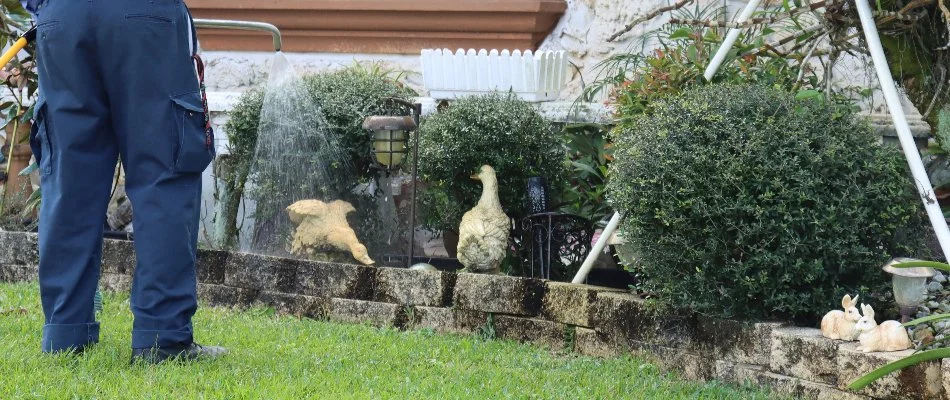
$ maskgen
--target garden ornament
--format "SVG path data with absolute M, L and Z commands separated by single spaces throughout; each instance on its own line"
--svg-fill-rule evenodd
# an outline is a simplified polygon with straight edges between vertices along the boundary
M 899 351 L 911 348 L 913 344 L 905 328 L 900 322 L 893 320 L 884 321 L 880 324 L 876 323 L 874 317 L 874 310 L 870 305 L 862 304 L 863 315 L 854 328 L 859 332 L 858 338 L 861 344 L 856 349 L 863 352 L 892 351 Z
M 423 263 L 420 263 L 410 266 L 408 270 L 427 271 L 438 271 L 438 269 L 432 265 L 431 264 Z
M 849 341 L 853 341 L 857 339 L 858 333 L 855 329 L 856 322 L 860 320 L 861 316 L 857 308 L 858 294 L 852 299 L 847 293 L 843 298 L 841 304 L 844 311 L 840 310 L 832 310 L 825 314 L 821 321 L 821 332 L 823 336 L 832 339 Z
M 511 224 L 509 218 L 501 207 L 498 192 L 495 170 L 490 165 L 483 165 L 478 174 L 471 177 L 481 181 L 483 186 L 481 197 L 476 206 L 463 215 L 459 228 L 458 259 L 465 267 L 465 272 L 500 274 L 500 265 L 506 254 Z
M 355 260 L 366 265 L 371 265 L 375 262 L 368 255 L 367 248 L 359 242 L 354 230 L 349 226 L 346 215 L 357 210 L 349 203 L 339 200 L 328 203 L 318 200 L 299 200 L 286 208 L 290 219 L 296 227 L 291 246 L 291 253 L 311 258 L 325 251 L 334 249 L 351 253 Z

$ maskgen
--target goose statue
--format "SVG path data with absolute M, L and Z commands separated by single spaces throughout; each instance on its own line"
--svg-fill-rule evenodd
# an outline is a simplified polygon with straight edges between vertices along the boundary
M 500 265 L 505 256 L 511 226 L 509 217 L 505 214 L 500 204 L 498 193 L 498 185 L 494 169 L 488 165 L 483 165 L 477 175 L 471 177 L 480 180 L 483 186 L 482 193 L 477 205 L 463 215 L 459 228 L 458 259 L 465 267 L 464 272 L 493 274 L 501 274 Z

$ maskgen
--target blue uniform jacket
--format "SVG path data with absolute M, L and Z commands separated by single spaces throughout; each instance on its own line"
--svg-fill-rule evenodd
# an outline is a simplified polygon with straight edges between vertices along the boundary
M 40 0 L 20 0 L 20 1 L 24 8 L 32 14 L 35 15 L 36 11 L 36 8 Z

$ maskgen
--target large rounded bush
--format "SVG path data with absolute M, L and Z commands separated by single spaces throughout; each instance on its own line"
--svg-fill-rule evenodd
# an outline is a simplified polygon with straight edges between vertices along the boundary
M 516 219 L 526 216 L 526 185 L 529 177 L 540 176 L 552 183 L 561 179 L 564 168 L 565 153 L 564 146 L 550 124 L 529 104 L 512 95 L 497 93 L 464 98 L 452 103 L 448 108 L 425 119 L 422 124 L 419 137 L 419 174 L 427 186 L 419 197 L 425 227 L 445 231 L 457 231 L 463 214 L 477 203 L 482 189 L 480 183 L 470 178 L 482 164 L 491 165 L 496 171 L 499 184 L 499 196 L 501 204 L 508 216 Z
M 608 199 L 625 216 L 622 231 L 636 257 L 633 267 L 644 273 L 660 298 L 671 305 L 726 317 L 755 318 L 789 318 L 813 323 L 825 312 L 838 307 L 844 293 L 856 294 L 879 309 L 888 307 L 889 277 L 880 267 L 891 257 L 913 255 L 921 246 L 922 212 L 904 159 L 897 149 L 879 145 L 866 123 L 810 100 L 798 100 L 784 91 L 745 85 L 713 85 L 690 90 L 654 104 L 654 113 L 634 118 L 629 126 L 615 133 L 616 155 L 609 172 Z

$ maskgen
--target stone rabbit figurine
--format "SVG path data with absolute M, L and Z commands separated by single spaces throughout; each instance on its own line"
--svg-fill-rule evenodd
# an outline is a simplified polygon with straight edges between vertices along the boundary
M 879 325 L 875 322 L 873 309 L 870 305 L 862 304 L 863 315 L 854 328 L 859 332 L 859 337 L 860 345 L 857 349 L 864 352 L 891 351 L 897 351 L 909 349 L 913 346 L 906 329 L 900 322 L 892 320 L 884 321 Z
M 861 316 L 857 308 L 859 294 L 852 299 L 847 293 L 843 298 L 841 303 L 843 310 L 832 310 L 825 314 L 821 321 L 821 332 L 823 336 L 832 339 L 850 341 L 857 340 L 858 332 L 854 330 L 855 325 Z

